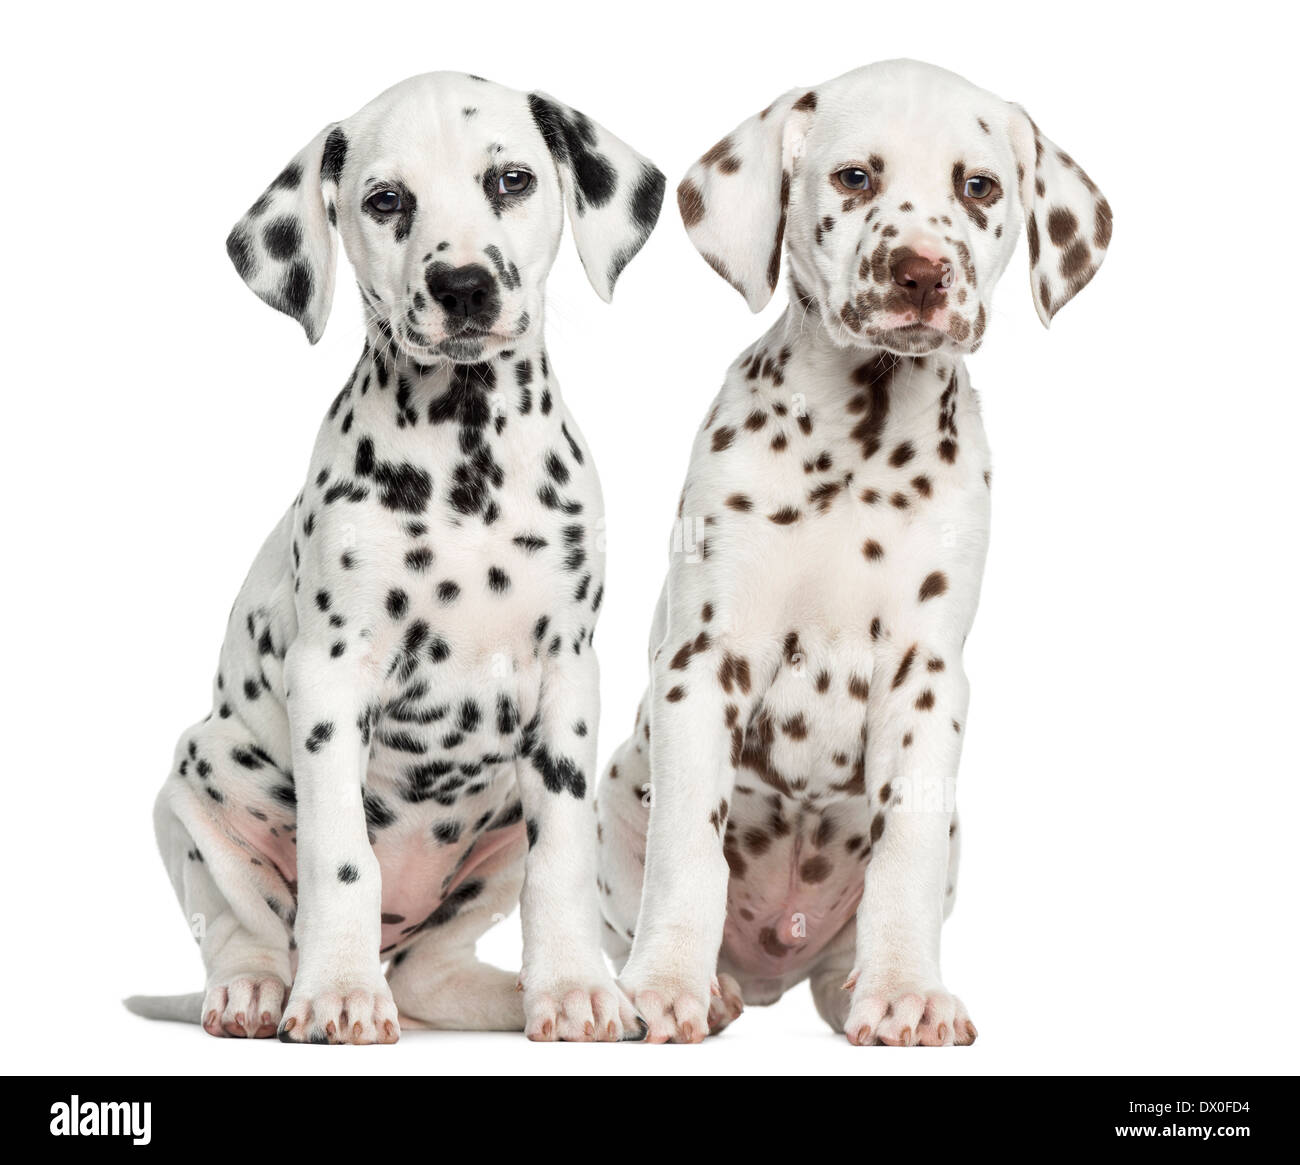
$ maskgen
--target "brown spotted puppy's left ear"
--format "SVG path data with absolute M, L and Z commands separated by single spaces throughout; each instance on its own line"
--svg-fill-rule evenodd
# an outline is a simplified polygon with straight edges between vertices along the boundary
M 347 140 L 340 126 L 328 126 L 292 159 L 229 233 L 226 250 L 240 276 L 264 302 L 299 321 L 313 345 L 319 340 L 331 309 L 336 262 L 335 223 L 338 185 L 346 160 Z
M 763 111 L 744 122 L 697 160 L 677 187 L 679 211 L 691 241 L 714 270 L 743 295 L 752 311 L 758 312 L 767 304 L 779 281 L 782 249 L 794 163 L 816 103 L 816 93 L 801 86 L 784 94 Z
M 582 264 L 594 289 L 606 303 L 611 301 L 615 283 L 627 263 L 637 254 L 657 223 L 664 195 L 665 177 L 653 164 L 582 113 L 537 91 L 527 96 L 531 114 L 557 168 L 573 234 Z
M 1071 157 L 1042 135 L 1030 117 L 1018 106 L 1012 106 L 1012 138 L 1018 166 L 1029 253 L 1032 298 L 1043 325 L 1049 326 L 1054 315 L 1092 279 L 1104 258 L 1112 235 L 1112 214 L 1108 202 L 1090 178 Z

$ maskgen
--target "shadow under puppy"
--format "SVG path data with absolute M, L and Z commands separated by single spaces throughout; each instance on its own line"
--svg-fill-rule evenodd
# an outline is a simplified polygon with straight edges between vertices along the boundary
M 654 166 L 584 115 L 538 93 L 525 95 L 467 75 L 436 72 L 399 83 L 345 121 L 325 127 L 284 169 L 229 235 L 228 252 L 242 278 L 265 302 L 298 320 L 314 343 L 331 309 L 337 236 L 354 266 L 367 320 L 365 350 L 320 427 L 303 489 L 265 542 L 234 605 L 215 683 L 213 713 L 183 734 L 154 815 L 163 860 L 201 948 L 207 976 L 204 995 L 127 1001 L 140 1015 L 201 1021 L 209 1034 L 355 1044 L 396 1041 L 400 1016 L 434 1028 L 523 1029 L 535 1039 L 618 1040 L 636 1019 L 600 956 L 590 782 L 595 773 L 599 675 L 591 641 L 603 594 L 602 498 L 589 450 L 559 394 L 542 340 L 544 281 L 558 249 L 565 203 L 586 274 L 603 299 L 656 224 L 665 181 Z M 519 977 L 476 961 L 475 940 L 521 896 L 525 962 Z
M 940 976 L 940 930 L 955 895 L 959 836 L 953 793 L 969 698 L 961 651 L 976 609 L 988 535 L 990 456 L 963 357 L 981 346 L 995 286 L 1026 223 L 1034 301 L 1044 324 L 1092 278 L 1111 239 L 1111 210 L 1083 169 L 1042 135 L 1024 111 L 946 71 L 912 61 L 872 64 L 817 87 L 792 89 L 709 150 L 679 184 L 678 206 L 693 243 L 757 312 L 775 291 L 785 248 L 792 301 L 775 325 L 732 364 L 694 444 L 670 567 L 650 634 L 650 682 L 631 738 L 615 752 L 598 795 L 606 947 L 653 1040 L 698 1041 L 738 1016 L 743 1002 L 770 1003 L 807 978 L 822 1017 L 855 1044 L 970 1044 L 976 1028 Z

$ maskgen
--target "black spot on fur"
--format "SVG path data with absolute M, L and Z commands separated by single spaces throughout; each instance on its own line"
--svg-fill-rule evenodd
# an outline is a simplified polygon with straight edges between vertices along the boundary
M 575 111 L 565 112 L 562 108 L 539 94 L 533 93 L 527 98 L 534 120 L 550 152 L 557 163 L 568 166 L 573 176 L 575 192 L 575 210 L 578 215 L 584 214 L 587 205 L 602 206 L 611 199 L 617 186 L 617 173 L 607 158 L 593 149 L 598 139 L 594 125 L 585 115 Z
M 277 260 L 286 261 L 293 258 L 299 252 L 302 238 L 300 224 L 295 216 L 285 215 L 276 218 L 266 225 L 262 233 L 262 241 L 268 253 Z
M 347 157 L 348 145 L 346 135 L 337 125 L 327 137 L 322 156 L 321 169 L 321 181 L 331 181 L 338 184 Z

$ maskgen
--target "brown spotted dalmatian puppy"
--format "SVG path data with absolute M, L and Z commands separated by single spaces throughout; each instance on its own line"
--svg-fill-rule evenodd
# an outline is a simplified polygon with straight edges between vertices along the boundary
M 669 572 L 650 636 L 651 681 L 630 739 L 617 750 L 599 788 L 600 873 L 607 947 L 653 1041 L 697 1041 L 738 1016 L 744 1001 L 765 1005 L 808 978 L 821 1016 L 854 1044 L 971 1044 L 977 1030 L 940 975 L 940 925 L 953 904 L 959 842 L 953 792 L 968 703 L 961 651 L 976 608 L 988 533 L 990 457 L 963 358 L 983 340 L 994 287 L 1011 256 L 1020 219 L 1027 224 L 1033 295 L 1044 324 L 1092 278 L 1111 238 L 1111 212 L 1094 183 L 1016 107 L 937 67 L 898 60 L 862 68 L 814 89 L 796 88 L 738 127 L 693 165 L 677 192 L 683 221 L 702 255 L 758 311 L 775 291 L 785 245 L 792 302 L 772 328 L 732 364 L 693 446 Z
M 355 268 L 366 315 L 366 347 L 319 429 L 303 489 L 265 542 L 233 607 L 216 677 L 213 712 L 183 734 L 154 815 L 164 861 L 199 944 L 208 976 L 203 996 L 129 1001 L 141 1014 L 199 1020 L 211 1035 L 355 1044 L 396 1041 L 401 1021 L 441 1028 L 526 1030 L 533 1039 L 618 1040 L 636 1019 L 601 957 L 592 802 L 599 680 L 591 641 L 603 595 L 602 498 L 590 453 L 560 394 L 542 341 L 543 285 L 561 239 L 564 204 L 587 276 L 604 300 L 656 223 L 665 183 L 659 170 L 584 115 L 538 93 L 525 95 L 464 74 L 436 73 L 405 80 L 344 121 L 327 126 L 289 163 L 229 235 L 228 251 L 240 275 L 264 301 L 298 320 L 314 343 L 327 323 L 334 282 L 336 236 Z M 525 951 L 520 977 L 476 961 L 475 940 L 521 896 Z

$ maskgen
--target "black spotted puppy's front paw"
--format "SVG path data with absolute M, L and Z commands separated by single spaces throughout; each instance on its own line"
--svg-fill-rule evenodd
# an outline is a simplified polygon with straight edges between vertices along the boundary
M 396 1043 L 400 1034 L 398 1012 L 386 980 L 381 977 L 375 983 L 364 979 L 338 979 L 331 983 L 314 986 L 300 980 L 295 982 L 277 1037 L 287 1043 L 346 1044 L 360 1045 Z

